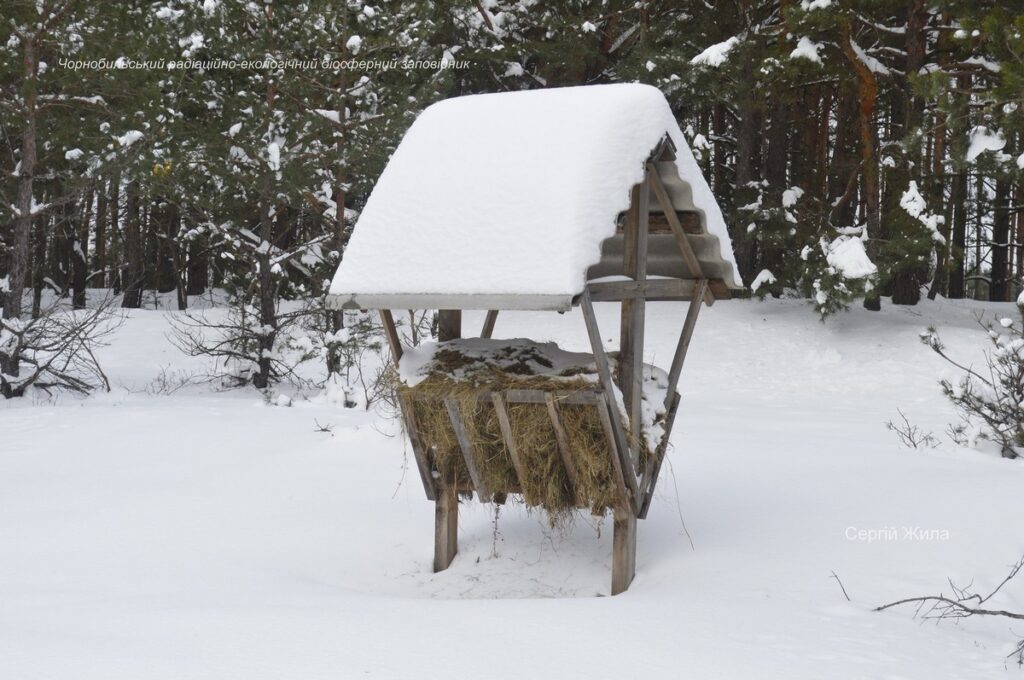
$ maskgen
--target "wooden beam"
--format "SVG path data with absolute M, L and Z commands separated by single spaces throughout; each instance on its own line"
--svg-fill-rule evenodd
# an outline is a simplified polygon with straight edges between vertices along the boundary
M 635 575 L 637 518 L 633 512 L 617 509 L 614 518 L 611 595 L 619 595 L 628 589 Z
M 603 398 L 600 393 L 595 391 L 549 392 L 542 390 L 511 389 L 503 392 L 504 400 L 509 403 L 520 403 L 545 404 L 549 394 L 562 403 L 572 405 L 589 405 L 604 403 Z
M 676 216 L 686 233 L 691 234 L 704 234 L 701 224 L 700 214 L 694 211 L 687 211 L 675 210 Z M 672 229 L 667 217 L 662 213 L 652 213 L 649 218 L 649 234 L 673 234 Z M 621 213 L 617 218 L 617 234 L 624 234 L 627 213 Z
M 454 486 L 447 488 L 439 484 L 438 498 L 435 502 L 435 547 L 434 568 L 435 572 L 447 569 L 457 552 L 458 514 L 458 491 Z M 438 334 L 441 341 L 452 340 L 461 337 L 461 319 L 462 315 L 460 310 L 439 310 L 438 315 L 439 330 Z
M 702 267 L 675 212 L 675 209 L 661 180 L 656 170 L 652 165 L 648 165 L 647 172 L 647 183 L 653 191 L 668 221 L 676 240 L 678 246 L 689 271 L 694 278 L 705 279 Z M 715 302 L 710 290 L 706 290 L 704 301 L 710 306 Z
M 628 459 L 620 455 L 616 444 L 617 436 L 614 430 L 613 421 L 609 415 L 608 404 L 602 403 L 597 406 L 599 417 L 609 445 L 613 480 L 616 484 L 618 499 L 617 506 L 629 508 L 635 504 L 626 485 L 627 474 L 631 474 L 631 468 L 627 465 Z
M 577 469 L 573 458 L 568 436 L 562 422 L 560 408 L 555 398 L 551 393 L 546 393 L 546 404 L 555 434 L 557 444 L 575 502 L 577 506 L 585 500 L 580 492 Z M 597 407 L 602 408 L 603 404 Z
M 438 337 L 439 341 L 446 341 L 460 338 L 462 334 L 461 330 L 462 310 L 454 309 L 456 310 L 439 310 L 438 315 Z
M 635 505 L 635 510 L 639 509 L 638 487 L 636 477 L 630 464 L 632 459 L 629 447 L 618 406 L 614 398 L 614 388 L 607 356 L 604 350 L 593 306 L 588 294 L 585 290 L 581 299 L 581 306 L 591 345 L 603 390 L 603 395 L 607 408 L 598 412 L 604 412 L 613 450 L 613 462 L 622 469 L 625 484 L 632 496 L 625 496 L 622 502 Z
M 631 298 L 644 298 L 648 300 L 663 300 L 686 301 L 691 299 L 696 289 L 696 284 L 693 280 L 673 279 L 649 279 L 643 282 L 629 280 L 619 281 L 596 281 L 587 283 L 586 287 L 590 292 L 592 302 L 605 301 L 619 301 Z
M 620 348 L 618 364 L 618 380 L 627 414 L 631 441 L 639 443 L 641 432 L 644 331 L 645 323 L 645 297 L 625 297 L 621 303 L 620 326 Z M 633 188 L 630 215 L 626 222 L 623 252 L 623 273 L 641 286 L 646 284 L 650 203 L 649 182 L 643 182 Z M 639 446 L 633 446 L 632 451 L 633 475 L 639 471 Z M 647 173 L 656 172 L 652 164 L 648 163 Z
M 527 478 L 527 470 L 517 448 L 511 427 L 505 400 L 501 394 L 495 392 L 491 394 L 491 398 L 502 435 L 514 469 L 518 478 L 520 488 L 525 489 L 524 482 Z
M 703 279 L 697 282 L 697 290 L 693 299 L 689 304 L 684 322 L 670 368 L 668 375 L 668 387 L 665 405 L 667 410 L 672 395 L 677 391 L 677 386 L 692 337 L 701 307 L 699 300 L 703 297 L 703 292 L 707 287 L 707 281 Z
M 398 333 L 391 310 L 387 309 L 380 309 L 379 313 L 395 366 L 398 366 L 403 353 L 401 342 Z
M 666 455 L 670 437 L 681 398 L 678 392 L 673 392 L 674 397 L 671 404 L 666 413 L 664 424 L 664 434 L 656 449 L 648 459 L 648 464 L 645 470 L 642 486 L 644 490 L 643 497 L 638 517 L 642 519 L 646 518 L 649 510 L 662 464 Z
M 493 332 L 498 314 L 498 310 L 493 309 L 487 311 L 484 324 L 481 331 L 480 337 L 488 339 L 492 337 Z
M 458 515 L 458 495 L 456 488 L 442 488 L 442 492 L 435 504 L 435 534 L 433 572 L 439 572 L 448 568 L 458 551 L 457 533 Z
M 420 437 L 412 401 L 408 396 L 399 392 L 398 396 L 400 413 L 402 414 L 405 429 L 410 441 L 417 467 L 427 498 L 432 501 L 437 499 L 437 485 L 434 478 L 432 468 L 424 446 Z
M 486 503 L 491 501 L 492 495 L 486 486 L 481 473 L 477 465 L 475 454 L 475 448 L 463 422 L 458 402 L 453 396 L 445 397 L 445 405 L 465 463 L 471 479 L 480 501 Z

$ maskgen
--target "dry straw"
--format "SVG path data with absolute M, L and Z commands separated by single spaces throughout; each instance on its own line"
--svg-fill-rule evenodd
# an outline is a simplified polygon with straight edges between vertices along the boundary
M 594 392 L 600 386 L 578 372 L 563 376 L 535 376 L 525 363 L 479 364 L 479 358 L 462 356 L 456 349 L 436 351 L 427 377 L 414 386 L 400 385 L 400 389 L 413 405 L 418 436 L 431 454 L 442 485 L 466 489 L 472 484 L 444 399 L 454 397 L 473 450 L 473 459 L 486 488 L 497 495 L 517 493 L 528 507 L 545 509 L 553 525 L 570 519 L 577 510 L 584 509 L 601 516 L 620 502 L 612 465 L 612 450 L 597 409 L 605 405 L 566 404 L 563 396 L 580 391 Z M 546 404 L 510 402 L 506 407 L 514 446 L 522 463 L 523 475 L 516 473 L 490 394 L 512 389 L 550 392 L 562 399 L 559 410 L 576 472 L 576 488 L 571 484 L 559 450 L 555 430 Z

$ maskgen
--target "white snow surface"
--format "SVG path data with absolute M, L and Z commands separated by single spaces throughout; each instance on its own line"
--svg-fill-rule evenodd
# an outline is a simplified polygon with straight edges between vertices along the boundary
M 911 180 L 906 191 L 901 196 L 900 205 L 908 214 L 917 219 L 929 230 L 934 240 L 941 243 L 945 243 L 945 238 L 938 228 L 945 220 L 944 216 L 928 213 L 926 201 L 920 193 L 916 181 Z
M 818 52 L 824 47 L 821 43 L 817 43 L 805 36 L 799 39 L 797 46 L 791 51 L 790 58 L 803 58 L 819 64 L 823 63 Z
M 723 259 L 737 267 L 723 216 L 660 90 L 643 84 L 615 84 L 468 96 L 444 100 L 425 109 L 410 128 L 381 175 L 358 222 L 330 289 L 332 295 L 375 294 L 526 294 L 570 296 L 582 292 L 586 269 L 599 260 L 601 242 L 615 233 L 615 217 L 629 206 L 630 188 L 643 179 L 643 163 L 666 133 L 675 144 L 679 174 L 692 188 L 694 205 L 705 213 L 708 231 L 720 239 Z
M 0 677 L 21 680 L 442 679 L 463 667 L 497 680 L 530 678 L 768 680 L 984 680 L 1021 677 L 1008 655 L 1020 630 L 1006 620 L 971 618 L 955 624 L 923 625 L 910 608 L 877 613 L 872 608 L 900 598 L 949 591 L 947 578 L 988 592 L 1024 551 L 1024 466 L 991 453 L 955 447 L 941 433 L 956 417 L 935 381 L 958 374 L 917 339 L 925 326 L 937 325 L 949 352 L 968 364 L 981 362 L 987 341 L 973 316 L 1017 317 L 1015 305 L 940 300 L 874 312 L 855 308 L 822 324 L 801 300 L 731 301 L 703 310 L 683 372 L 683 401 L 650 516 L 638 525 L 637 576 L 627 594 L 609 598 L 611 521 L 597 527 L 584 517 L 567 533 L 548 530 L 544 517 L 506 504 L 495 529 L 492 506 L 460 504 L 459 552 L 450 570 L 431 573 L 434 507 L 425 499 L 398 424 L 382 415 L 295 394 L 292 408 L 274 407 L 252 390 L 222 392 L 201 384 L 159 394 L 176 376 L 208 369 L 201 359 L 184 357 L 167 340 L 169 313 L 129 309 L 127 322 L 100 355 L 114 388 L 108 395 L 0 401 Z M 497 336 L 525 334 L 579 352 L 588 347 L 582 320 L 577 309 L 565 315 L 509 311 L 498 318 Z M 665 364 L 675 345 L 686 304 L 653 303 L 648 306 L 646 361 Z M 944 441 L 938 449 L 905 450 L 883 425 L 897 410 Z M 1024 582 L 1011 582 L 989 605 L 1024 610 Z M 618 327 L 618 305 L 596 304 L 605 335 Z M 948 531 L 946 539 L 904 533 L 918 528 Z M 484 314 L 467 313 L 464 327 L 479 328 Z
M 1006 140 L 1001 131 L 997 130 L 993 131 L 985 126 L 976 126 L 971 130 L 969 147 L 965 157 L 967 162 L 974 162 L 983 152 L 990 151 L 1000 151 L 1006 146 Z
M 827 262 L 842 273 L 844 277 L 851 279 L 859 279 L 874 275 L 877 271 L 877 266 L 871 261 L 866 252 L 863 241 L 859 238 L 854 236 L 840 236 L 828 244 L 825 251 Z
M 693 65 L 702 65 L 714 67 L 718 67 L 725 63 L 731 50 L 739 43 L 739 37 L 733 36 L 725 41 L 711 45 L 689 61 Z
M 890 75 L 890 70 L 884 64 L 877 59 L 869 55 L 851 38 L 850 44 L 855 54 L 862 63 L 873 73 L 879 75 Z
M 775 283 L 777 279 L 771 271 L 767 269 L 762 269 L 752 282 L 750 288 L 752 292 L 758 291 L 763 285 Z

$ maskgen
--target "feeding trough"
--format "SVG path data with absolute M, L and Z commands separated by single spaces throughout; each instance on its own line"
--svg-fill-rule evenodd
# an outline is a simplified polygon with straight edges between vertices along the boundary
M 556 517 L 581 509 L 614 515 L 612 594 L 628 589 L 635 570 L 636 519 L 647 516 L 680 401 L 677 385 L 700 309 L 741 289 L 723 217 L 660 91 L 648 86 L 624 84 L 470 96 L 447 100 L 427 108 L 411 127 L 387 165 L 362 212 L 330 290 L 329 303 L 337 308 L 378 309 L 401 377 L 398 393 L 402 415 L 427 498 L 436 503 L 434 569 L 447 569 L 457 551 L 457 510 L 460 495 L 501 503 L 512 494 Z M 591 352 L 577 353 L 525 338 L 493 339 L 499 310 L 567 311 L 580 308 Z M 664 370 L 643 363 L 646 303 L 689 301 L 671 364 Z M 439 341 L 414 348 L 403 347 L 391 310 L 395 310 L 439 309 Z M 619 347 L 606 351 L 593 305 L 601 301 L 620 304 Z M 463 338 L 462 310 L 488 310 L 478 338 Z

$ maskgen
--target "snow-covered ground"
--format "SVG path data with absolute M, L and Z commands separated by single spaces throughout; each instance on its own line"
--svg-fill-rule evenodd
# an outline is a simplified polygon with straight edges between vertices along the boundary
M 21 679 L 276 678 L 581 678 L 978 679 L 1021 673 L 1006 657 L 1023 628 L 998 619 L 922 625 L 908 608 L 874 614 L 872 607 L 902 597 L 948 590 L 946 578 L 988 589 L 1024 552 L 1024 465 L 946 444 L 935 450 L 904 450 L 884 425 L 901 407 L 910 419 L 938 436 L 954 417 L 935 382 L 950 369 L 917 340 L 924 326 L 935 323 L 951 351 L 978 361 L 984 340 L 971 315 L 998 306 L 947 302 L 849 313 L 821 325 L 803 301 L 722 302 L 702 314 L 684 374 L 684 396 L 670 459 L 648 520 L 640 522 L 637 577 L 627 594 L 609 598 L 611 524 L 580 520 L 570 533 L 551 532 L 543 517 L 505 506 L 496 525 L 493 507 L 465 503 L 460 514 L 460 553 L 449 571 L 431 574 L 433 505 L 426 501 L 395 423 L 374 414 L 301 398 L 290 408 L 273 406 L 252 390 L 220 392 L 192 385 L 168 395 L 162 387 L 201 367 L 168 344 L 167 312 L 135 311 L 102 356 L 115 389 L 86 399 L 25 400 L 0 404 L 0 678 Z M 584 325 L 578 315 L 510 313 L 500 316 L 495 336 L 529 336 L 585 351 Z M 648 362 L 668 364 L 684 307 L 665 303 L 649 306 Z M 1024 610 L 1023 582 L 1010 584 L 997 602 L 1002 608 Z M 605 336 L 615 333 L 615 307 L 600 305 Z M 880 541 L 859 540 L 858 530 L 889 530 Z M 468 315 L 464 328 L 476 328 L 480 315 Z

